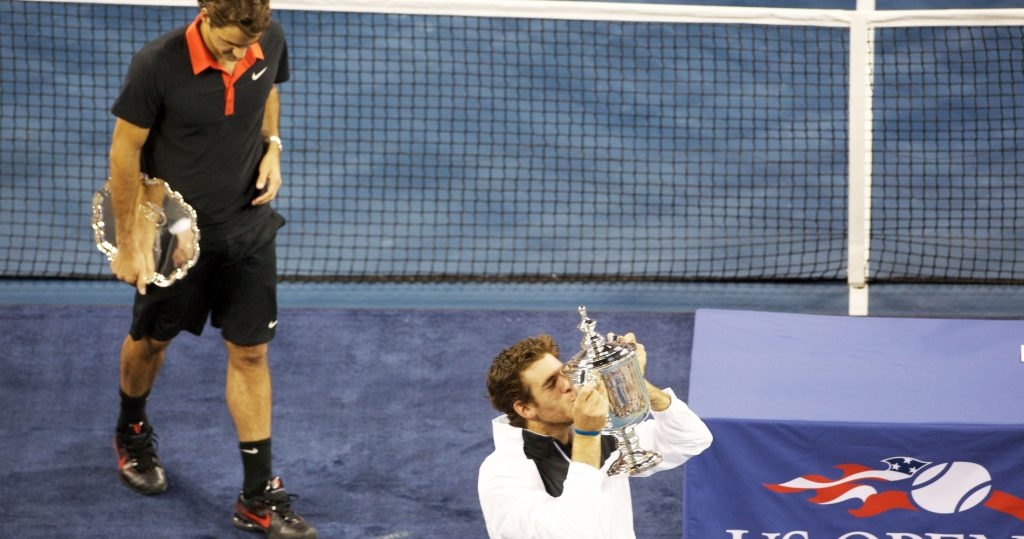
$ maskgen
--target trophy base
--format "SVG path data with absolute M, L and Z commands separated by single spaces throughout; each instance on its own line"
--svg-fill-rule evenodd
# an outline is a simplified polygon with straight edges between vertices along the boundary
M 662 462 L 662 458 L 657 452 L 642 450 L 638 450 L 630 453 L 623 453 L 619 457 L 610 467 L 608 471 L 608 475 L 616 475 L 624 473 L 631 475 L 636 475 L 646 471 L 656 466 Z

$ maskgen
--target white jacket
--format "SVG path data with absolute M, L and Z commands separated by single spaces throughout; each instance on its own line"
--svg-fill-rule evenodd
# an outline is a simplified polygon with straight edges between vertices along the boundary
M 491 539 L 635 539 L 628 474 L 608 475 L 606 469 L 618 458 L 618 451 L 611 453 L 601 471 L 583 463 L 571 462 L 561 496 L 553 497 L 547 493 L 535 463 L 524 455 L 523 429 L 511 426 L 504 415 L 492 420 L 495 449 L 481 464 L 478 479 L 478 493 L 488 533 Z M 658 452 L 664 459 L 659 465 L 637 476 L 644 476 L 676 467 L 711 446 L 712 435 L 702 420 L 668 389 L 672 402 L 667 410 L 652 413 L 652 417 L 635 427 L 641 448 Z

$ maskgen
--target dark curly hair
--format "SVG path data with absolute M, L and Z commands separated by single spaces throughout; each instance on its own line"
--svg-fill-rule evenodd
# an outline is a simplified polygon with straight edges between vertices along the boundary
M 207 9 L 213 27 L 221 27 L 232 25 L 239 27 L 244 33 L 251 37 L 258 36 L 264 32 L 271 23 L 271 13 L 269 0 L 199 0 L 199 7 Z
M 521 380 L 521 373 L 536 361 L 549 354 L 559 358 L 559 348 L 551 336 L 545 334 L 524 339 L 501 351 L 493 360 L 487 376 L 487 388 L 490 401 L 494 408 L 506 415 L 513 426 L 523 427 L 525 422 L 514 409 L 514 405 L 517 401 L 528 402 L 532 401 L 532 396 Z

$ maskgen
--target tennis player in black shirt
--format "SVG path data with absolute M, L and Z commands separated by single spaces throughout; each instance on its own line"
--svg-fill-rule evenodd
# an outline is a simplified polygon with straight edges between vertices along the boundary
M 316 530 L 291 509 L 291 499 L 271 467 L 271 380 L 268 365 L 268 348 L 277 324 L 275 235 L 284 220 L 269 206 L 281 187 L 281 157 L 283 146 L 278 129 L 280 107 L 277 85 L 289 79 L 286 41 L 281 27 L 271 20 L 269 0 L 200 0 L 198 14 L 191 24 L 169 32 L 145 45 L 133 58 L 120 93 L 111 109 L 116 118 L 110 155 L 110 189 L 116 220 L 117 253 L 110 265 L 117 278 L 137 288 L 130 332 L 123 342 L 120 358 L 120 411 L 115 438 L 121 481 L 142 494 L 157 494 L 167 489 L 167 478 L 156 452 L 153 430 L 146 415 L 146 402 L 170 342 L 183 330 L 199 335 L 208 320 L 221 331 L 227 351 L 226 401 L 236 428 L 244 474 L 242 490 L 236 501 L 233 522 L 237 528 L 261 532 L 272 538 L 316 538 Z M 200 257 L 185 277 L 164 288 L 146 285 L 151 271 L 133 226 L 141 174 L 165 180 L 196 210 L 200 232 Z

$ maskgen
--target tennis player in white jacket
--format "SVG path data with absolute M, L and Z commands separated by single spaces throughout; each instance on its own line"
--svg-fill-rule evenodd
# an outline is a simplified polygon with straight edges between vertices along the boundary
M 484 461 L 479 470 L 478 493 L 489 536 L 493 539 L 635 539 L 628 474 L 608 475 L 607 469 L 618 457 L 614 437 L 599 434 L 607 419 L 609 403 L 602 387 L 574 388 L 560 361 L 558 347 L 549 335 L 526 338 L 501 352 L 492 362 L 487 381 L 489 396 L 494 407 L 505 414 L 492 421 L 495 449 Z M 661 390 L 645 380 L 651 401 L 652 417 L 635 427 L 641 447 L 658 452 L 664 459 L 659 465 L 635 477 L 644 476 L 676 467 L 709 447 L 713 438 L 705 423 L 668 389 Z M 642 369 L 647 364 L 644 347 L 637 343 L 637 357 Z M 636 343 L 633 333 L 618 337 L 623 342 Z

